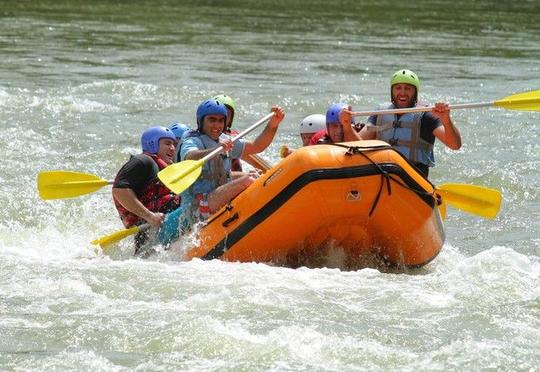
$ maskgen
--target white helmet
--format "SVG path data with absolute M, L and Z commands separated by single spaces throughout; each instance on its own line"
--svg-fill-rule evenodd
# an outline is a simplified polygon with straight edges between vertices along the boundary
M 300 134 L 307 134 L 316 133 L 322 130 L 326 129 L 326 119 L 325 115 L 319 114 L 312 114 L 303 119 L 300 125 Z

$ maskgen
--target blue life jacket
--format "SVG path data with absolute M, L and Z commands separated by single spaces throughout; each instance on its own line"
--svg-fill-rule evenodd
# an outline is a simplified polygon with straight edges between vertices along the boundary
M 243 152 L 244 146 L 243 141 L 239 140 L 234 142 L 230 155 L 223 152 L 204 163 L 200 177 L 187 189 L 182 194 L 182 204 L 184 221 L 181 221 L 181 225 L 184 229 L 195 222 L 204 220 L 208 217 L 204 210 L 208 195 L 221 186 L 231 181 L 231 158 L 240 158 Z M 192 131 L 183 140 L 182 148 L 180 152 L 183 159 L 190 151 L 194 150 L 213 149 L 219 146 L 219 142 L 214 140 L 205 134 L 197 131 Z M 224 137 L 228 136 L 224 134 L 220 135 Z
M 235 141 L 233 148 L 230 154 L 222 153 L 207 161 L 203 166 L 203 170 L 200 179 L 206 179 L 213 185 L 211 190 L 207 190 L 210 192 L 216 188 L 226 183 L 231 181 L 231 177 L 232 159 L 240 157 L 243 151 L 243 144 L 239 141 Z M 198 131 L 192 131 L 184 135 L 183 142 L 194 137 L 198 139 L 198 145 L 197 146 L 199 150 L 206 149 L 213 149 L 219 146 L 219 142 L 212 139 L 208 136 Z M 220 137 L 230 137 L 229 135 L 221 133 Z M 179 150 L 179 156 L 182 152 L 182 149 Z
M 376 126 L 368 126 L 368 130 L 375 130 L 377 139 L 385 141 L 391 145 L 413 163 L 420 163 L 431 167 L 435 165 L 433 149 L 433 145 L 421 138 L 421 120 L 424 113 L 421 112 L 417 113 L 407 113 L 400 116 L 388 114 L 386 115 L 377 115 Z M 396 107 L 392 104 L 384 104 L 379 109 L 395 109 Z

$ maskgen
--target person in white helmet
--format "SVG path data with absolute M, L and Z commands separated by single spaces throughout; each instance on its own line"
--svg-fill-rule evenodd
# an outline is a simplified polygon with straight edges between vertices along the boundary
M 318 132 L 326 129 L 326 120 L 325 115 L 319 114 L 313 114 L 306 117 L 300 122 L 299 131 L 300 136 L 302 141 L 302 146 L 308 146 L 312 137 Z M 281 149 L 281 156 L 285 157 L 289 155 L 293 152 L 287 145 L 283 145 Z

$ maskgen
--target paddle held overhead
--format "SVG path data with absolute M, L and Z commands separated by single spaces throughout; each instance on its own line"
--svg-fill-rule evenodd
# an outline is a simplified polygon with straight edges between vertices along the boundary
M 198 178 L 201 173 L 203 164 L 223 151 L 221 145 L 200 160 L 185 160 L 178 163 L 171 164 L 159 172 L 158 176 L 162 183 L 172 191 L 177 194 L 181 193 L 191 186 Z M 240 133 L 232 139 L 233 142 L 243 137 L 251 132 L 259 126 L 267 121 L 274 116 L 273 111 L 245 130 Z
M 540 111 L 540 90 L 535 90 L 527 92 L 511 95 L 496 101 L 475 103 L 461 104 L 450 105 L 448 109 L 462 109 L 494 106 L 512 110 L 531 111 Z M 414 107 L 397 109 L 393 109 L 370 111 L 361 111 L 352 113 L 353 116 L 366 116 L 392 114 L 401 114 L 415 112 L 433 111 L 434 106 L 421 106 L 419 107 Z

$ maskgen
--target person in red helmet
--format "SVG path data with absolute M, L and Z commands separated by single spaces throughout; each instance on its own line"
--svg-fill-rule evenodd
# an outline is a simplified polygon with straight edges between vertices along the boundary
M 368 117 L 368 124 L 361 132 L 362 139 L 379 139 L 387 142 L 401 153 L 420 170 L 426 178 L 429 174 L 429 168 L 435 165 L 433 149 L 436 138 L 455 151 L 461 147 L 461 136 L 459 131 L 452 121 L 448 104 L 439 101 L 431 112 L 408 113 L 399 115 L 376 115 Z M 410 70 L 403 69 L 397 71 L 392 75 L 390 83 L 392 104 L 381 105 L 380 109 L 397 109 L 414 107 L 418 105 L 418 96 L 420 88 L 420 82 L 418 76 Z

